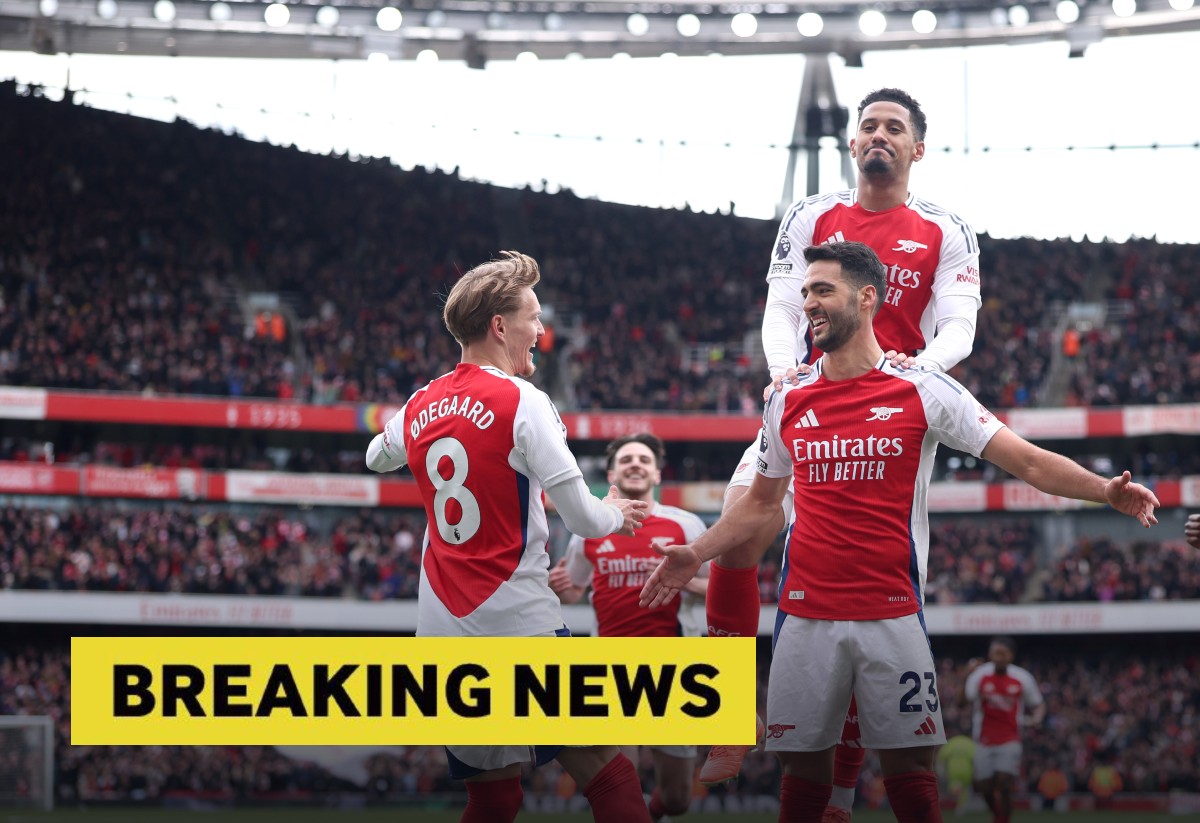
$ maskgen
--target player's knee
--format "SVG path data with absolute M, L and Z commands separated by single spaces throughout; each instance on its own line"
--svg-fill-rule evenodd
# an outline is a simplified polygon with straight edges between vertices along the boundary
M 613 746 L 588 746 L 563 748 L 557 756 L 559 762 L 580 787 L 584 787 L 614 759 L 619 756 L 623 756 L 619 747 Z

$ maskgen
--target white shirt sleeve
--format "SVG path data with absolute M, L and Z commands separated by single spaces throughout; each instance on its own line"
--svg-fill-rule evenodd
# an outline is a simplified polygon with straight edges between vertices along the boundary
M 971 226 L 956 215 L 944 213 L 937 219 L 943 230 L 943 240 L 932 287 L 932 306 L 934 322 L 934 338 L 917 359 L 946 372 L 971 353 L 975 334 L 977 314 L 981 306 L 979 246 L 977 236 Z
M 989 669 L 988 665 L 986 664 L 975 669 L 967 678 L 964 688 L 964 692 L 967 699 L 971 701 L 977 700 L 979 696 L 980 683 Z
M 680 514 L 678 520 L 683 530 L 685 539 L 689 545 L 707 530 L 707 528 L 702 519 L 694 513 L 678 510 Z
M 591 494 L 574 457 L 567 445 L 566 429 L 548 395 L 525 381 L 517 381 L 521 391 L 521 401 L 514 424 L 514 447 L 520 454 L 529 470 L 539 481 L 571 533 L 585 537 L 601 537 L 620 529 L 624 523 L 624 517 L 616 506 L 606 504 Z
M 936 333 L 934 339 L 916 358 L 919 363 L 926 364 L 945 372 L 970 355 L 973 348 L 979 304 L 978 298 L 963 294 L 947 294 L 934 299 L 934 312 L 936 319 Z
M 992 438 L 1004 425 L 968 391 L 951 377 L 933 370 L 927 370 L 918 376 L 918 390 L 923 400 L 930 430 L 936 434 L 938 441 L 958 450 L 979 457 Z
M 574 477 L 582 479 L 582 473 L 567 444 L 566 429 L 551 400 L 545 393 L 524 381 L 518 381 L 521 391 L 521 401 L 514 424 L 514 445 L 523 457 L 527 466 L 545 489 Z
M 624 525 L 624 517 L 618 507 L 603 502 L 592 494 L 581 476 L 567 478 L 553 486 L 545 486 L 545 492 L 551 500 L 567 528 L 572 534 L 584 537 L 603 537 L 618 530 Z
M 585 587 L 591 584 L 594 570 L 584 551 L 584 539 L 574 534 L 569 542 L 566 553 L 566 568 L 572 583 L 577 586 Z
M 808 351 L 797 351 L 802 347 L 800 340 L 807 333 L 808 322 L 802 308 L 804 300 L 801 291 L 805 281 L 805 277 L 787 276 L 777 276 L 769 280 L 767 300 L 764 310 L 762 329 L 762 342 L 771 377 L 785 374 L 787 370 L 808 357 Z
M 382 473 L 396 470 L 406 465 L 407 461 L 403 438 L 403 426 L 405 406 L 385 424 L 383 432 L 375 436 L 369 445 L 366 456 L 366 464 L 369 469 Z
M 759 454 L 756 466 L 758 472 L 766 477 L 772 478 L 791 477 L 794 471 L 792 459 L 781 437 L 781 421 L 785 394 L 793 388 L 786 384 L 783 390 L 775 392 L 768 398 L 763 418 L 764 424 L 760 434 Z
M 809 352 L 803 343 L 808 325 L 802 309 L 803 301 L 801 290 L 806 279 L 808 265 L 802 252 L 812 243 L 815 221 L 824 208 L 815 206 L 809 199 L 794 203 L 781 221 L 768 268 L 768 293 L 763 316 L 762 341 L 771 376 L 783 375 L 787 370 L 808 359 Z
M 1044 700 L 1036 680 L 1031 673 L 1022 668 L 1017 670 L 1016 674 L 1022 685 L 1022 695 L 1024 704 L 1029 708 L 1033 708 L 1042 704 Z

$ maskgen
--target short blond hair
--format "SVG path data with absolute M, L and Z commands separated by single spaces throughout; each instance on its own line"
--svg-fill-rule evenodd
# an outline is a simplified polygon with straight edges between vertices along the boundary
M 481 264 L 464 274 L 452 288 L 445 302 L 443 316 L 446 327 L 459 343 L 464 345 L 475 342 L 486 335 L 493 317 L 510 313 L 518 308 L 522 290 L 535 286 L 540 280 L 540 270 L 535 259 L 516 251 L 502 251 L 500 259 Z

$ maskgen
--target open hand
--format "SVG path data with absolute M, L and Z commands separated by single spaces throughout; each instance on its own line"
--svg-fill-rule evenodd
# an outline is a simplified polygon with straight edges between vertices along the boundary
M 663 547 L 655 545 L 653 550 L 664 559 L 648 578 L 639 597 L 639 605 L 650 608 L 656 608 L 669 602 L 695 575 L 703 563 L 690 545 L 674 545 Z
M 1122 475 L 1112 478 L 1105 487 L 1105 496 L 1108 502 L 1114 509 L 1136 518 L 1147 528 L 1158 522 L 1153 510 L 1161 505 L 1157 497 L 1145 486 L 1131 481 L 1131 472 L 1125 471 Z

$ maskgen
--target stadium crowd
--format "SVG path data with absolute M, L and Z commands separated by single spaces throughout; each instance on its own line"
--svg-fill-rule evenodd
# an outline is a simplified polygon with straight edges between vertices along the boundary
M 0 507 L 0 589 L 168 592 L 215 594 L 345 597 L 372 600 L 416 597 L 419 569 L 418 531 L 414 520 L 401 513 L 369 510 L 343 515 L 322 527 L 317 517 L 306 518 L 301 510 L 263 510 L 245 514 L 208 507 L 177 506 L 134 508 L 108 503 L 96 503 L 59 510 Z
M 1180 540 L 1162 542 L 1144 541 L 1120 543 L 1102 537 L 1078 539 L 1058 560 L 1044 585 L 1043 598 L 1049 601 L 1128 601 L 1193 599 L 1200 598 L 1200 555 Z
M 234 508 L 194 504 L 126 504 L 107 500 L 66 507 L 0 506 L 0 589 L 165 592 L 216 594 L 309 596 L 375 600 L 415 598 L 423 517 L 408 511 L 242 507 Z M 1079 538 L 1073 545 L 1059 549 L 1053 565 L 1039 569 L 1035 559 L 1036 532 L 1032 521 L 940 519 L 931 530 L 927 601 L 932 604 L 1134 600 L 1200 599 L 1200 557 L 1180 540 L 1116 543 L 1106 539 Z M 760 570 L 760 592 L 763 603 L 776 602 L 782 542 L 778 540 Z M 1040 589 L 1029 585 L 1040 570 Z M 556 526 L 556 542 L 567 539 Z
M 1194 298 L 1198 261 L 1187 246 L 1160 245 L 1150 241 L 1132 241 L 1124 246 L 1117 272 L 1106 294 L 1117 315 L 1115 322 L 1085 334 L 1082 344 L 1086 367 L 1076 371 L 1072 384 L 1070 402 L 1090 406 L 1194 402 L 1200 395 L 1200 308 Z
M 10 385 L 285 398 L 314 402 L 399 400 L 455 362 L 455 346 L 430 307 L 464 267 L 515 244 L 540 260 L 546 273 L 541 295 L 557 332 L 540 353 L 551 392 L 580 408 L 649 408 L 757 413 L 763 379 L 756 335 L 765 293 L 763 274 L 776 231 L 774 222 L 598 203 L 571 194 L 505 190 L 462 180 L 452 173 L 401 170 L 385 161 L 316 156 L 175 123 L 153 122 L 18 94 L 12 82 L 0 84 L 0 133 L 14 161 L 0 170 L 0 384 Z M 1117 312 L 1108 323 L 1084 334 L 1073 357 L 1080 361 L 1067 403 L 1187 402 L 1200 392 L 1200 311 L 1188 297 L 1197 257 L 1190 246 L 983 239 L 984 298 L 974 354 L 953 372 L 985 403 L 998 409 L 1036 405 L 1050 368 L 1060 308 L 1103 283 Z M 280 296 L 287 324 L 266 334 L 238 298 L 258 291 Z

